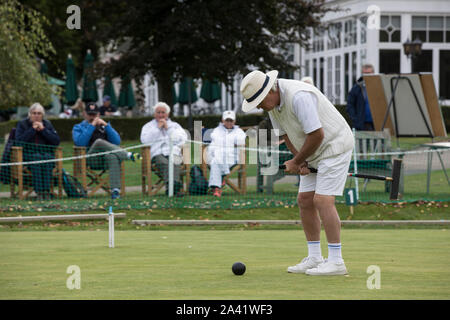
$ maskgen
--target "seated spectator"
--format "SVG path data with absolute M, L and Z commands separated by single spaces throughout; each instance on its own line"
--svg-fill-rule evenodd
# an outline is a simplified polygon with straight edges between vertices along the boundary
M 173 147 L 174 165 L 174 194 L 179 196 L 183 195 L 181 190 L 183 185 L 180 177 L 182 159 L 181 150 L 182 146 L 187 141 L 188 137 L 184 129 L 177 123 L 169 119 L 169 115 L 171 110 L 169 106 L 163 102 L 159 102 L 153 107 L 154 115 L 154 119 L 144 125 L 141 131 L 141 142 L 144 144 L 148 144 L 151 148 L 151 164 L 156 166 L 158 170 L 156 173 L 159 177 L 163 179 L 166 185 L 166 195 L 168 191 L 169 178 L 168 174 L 169 154 L 169 137 L 171 138 Z
M 312 77 L 307 76 L 303 77 L 300 81 L 302 81 L 312 85 L 314 85 L 314 79 L 313 81 Z
M 232 111 L 225 111 L 222 116 L 222 122 L 215 128 L 211 134 L 211 143 L 208 149 L 208 163 L 210 166 L 210 171 L 209 186 L 212 190 L 214 196 L 220 197 L 222 192 L 222 181 L 224 176 L 230 173 L 230 168 L 239 162 L 239 153 L 237 147 L 241 146 L 245 146 L 245 142 L 246 136 L 243 130 L 236 125 L 236 114 Z
M 92 154 L 110 151 L 119 151 L 94 157 L 88 157 L 86 161 L 88 166 L 95 170 L 100 170 L 109 169 L 109 176 L 111 192 L 111 198 L 116 199 L 120 198 L 120 188 L 121 184 L 120 165 L 122 160 L 130 160 L 135 161 L 141 159 L 140 154 L 128 152 L 119 147 L 121 140 L 117 131 L 112 127 L 110 123 L 106 123 L 100 116 L 98 107 L 95 103 L 91 102 L 86 104 L 86 108 L 83 114 L 85 119 L 84 121 L 74 126 L 72 132 L 74 142 L 76 146 L 83 146 L 88 148 L 87 154 Z
M 116 111 L 117 111 L 117 107 L 111 104 L 111 100 L 110 96 L 106 95 L 103 98 L 103 104 L 100 108 L 100 115 L 103 116 L 114 116 Z
M 16 127 L 15 138 L 19 146 L 23 146 L 23 159 L 25 162 L 32 161 L 36 161 L 54 159 L 54 155 L 55 147 L 59 145 L 60 139 L 56 131 L 50 122 L 44 119 L 45 114 L 45 110 L 42 105 L 38 103 L 34 103 L 29 109 L 27 118 L 19 122 Z M 52 197 L 50 190 L 52 179 L 52 171 L 55 166 L 55 162 L 46 162 L 37 164 L 27 165 L 32 174 L 32 180 L 33 188 L 37 195 L 39 200 L 46 200 Z
M 71 110 L 71 114 L 70 115 L 74 117 L 80 117 L 83 113 L 85 109 L 85 104 L 82 100 L 81 98 L 78 98 L 73 106 L 72 106 L 68 109 Z

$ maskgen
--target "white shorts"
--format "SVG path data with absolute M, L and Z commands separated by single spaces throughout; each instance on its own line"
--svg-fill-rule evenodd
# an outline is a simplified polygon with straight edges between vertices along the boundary
M 307 175 L 302 175 L 300 181 L 299 192 L 308 192 L 315 191 L 316 194 L 325 195 L 342 196 L 348 174 L 348 172 L 352 155 L 352 150 L 334 157 L 324 159 L 318 162 L 318 173 L 311 173 Z

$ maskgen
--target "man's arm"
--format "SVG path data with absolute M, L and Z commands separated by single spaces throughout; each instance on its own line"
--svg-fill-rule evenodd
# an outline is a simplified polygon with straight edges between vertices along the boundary
M 109 122 L 105 127 L 105 131 L 107 135 L 107 140 L 111 143 L 116 145 L 120 145 L 121 141 L 120 135 L 118 133 L 110 124 Z
M 56 131 L 50 122 L 51 121 L 44 121 L 44 128 L 41 132 L 42 135 L 50 145 L 54 145 L 56 146 L 60 144 L 60 138 Z
M 27 142 L 32 142 L 36 134 L 36 130 L 31 126 L 27 128 L 26 123 L 27 122 L 23 121 L 18 122 L 16 129 L 15 139 L 18 141 Z
M 300 165 L 304 163 L 308 157 L 312 155 L 315 152 L 322 142 L 324 138 L 324 133 L 323 128 L 320 128 L 306 135 L 306 137 L 305 142 L 300 150 L 296 155 L 295 153 L 294 162 L 298 165 Z
M 284 135 L 279 138 L 282 138 L 285 142 L 288 148 L 294 155 L 295 156 L 296 156 L 298 152 L 295 148 L 292 143 L 289 139 L 287 134 Z
M 94 131 L 95 127 L 91 125 L 83 126 L 82 124 L 78 124 L 73 127 L 72 134 L 73 140 L 75 145 L 78 146 L 83 146 L 87 147 Z

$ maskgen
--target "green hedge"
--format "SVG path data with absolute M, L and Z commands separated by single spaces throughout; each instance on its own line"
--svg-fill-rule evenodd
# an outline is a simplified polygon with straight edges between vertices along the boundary
M 142 127 L 154 117 L 139 117 L 135 118 L 115 117 L 113 118 L 105 118 L 106 120 L 111 122 L 112 126 L 118 131 L 123 141 L 124 140 L 139 140 Z M 79 123 L 83 120 L 79 118 L 77 119 L 50 119 L 53 125 L 57 131 L 62 141 L 72 141 L 72 129 L 75 124 Z M 248 115 L 237 115 L 237 122 L 241 127 L 252 126 L 256 125 L 262 121 L 267 116 L 259 114 L 252 114 Z M 204 116 L 194 116 L 192 120 L 197 121 L 201 120 L 204 127 L 209 128 L 215 128 L 221 119 L 221 115 L 206 115 Z M 0 123 L 0 137 L 4 137 L 17 124 L 17 120 L 5 122 Z M 444 106 L 442 108 L 442 112 L 448 134 L 450 132 L 450 107 Z M 184 128 L 188 128 L 188 117 L 173 117 L 172 120 L 177 122 Z M 344 105 L 337 105 L 336 107 L 350 125 L 350 121 Z

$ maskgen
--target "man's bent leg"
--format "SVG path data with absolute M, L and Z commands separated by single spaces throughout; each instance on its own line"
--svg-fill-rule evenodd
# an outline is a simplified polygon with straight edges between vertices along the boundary
M 307 241 L 320 241 L 320 236 L 321 224 L 318 213 L 314 204 L 314 198 L 315 192 L 313 191 L 311 192 L 302 192 L 298 194 L 297 202 L 299 207 L 302 224 L 305 234 Z
M 121 166 L 120 164 L 121 162 L 116 155 L 112 154 L 109 154 L 105 155 L 105 160 L 106 160 L 109 172 L 109 176 L 110 186 L 111 190 L 118 189 L 122 188 L 121 187 Z
M 94 143 L 90 148 L 88 154 L 104 152 L 111 151 L 118 151 L 110 154 L 113 154 L 122 161 L 128 159 L 128 152 L 124 150 L 119 146 L 113 144 L 105 140 L 101 139 L 97 139 Z
M 287 271 L 291 273 L 305 273 L 308 269 L 316 267 L 323 261 L 320 244 L 320 234 L 321 224 L 318 213 L 314 205 L 314 191 L 307 192 L 299 192 L 297 200 L 299 206 L 301 219 L 307 241 L 308 251 L 308 256 L 295 266 L 288 267 Z
M 328 243 L 340 243 L 340 219 L 337 210 L 335 206 L 335 197 L 330 195 L 323 195 L 315 194 L 314 199 L 314 205 L 318 211 L 323 224 L 325 232 L 327 237 Z

